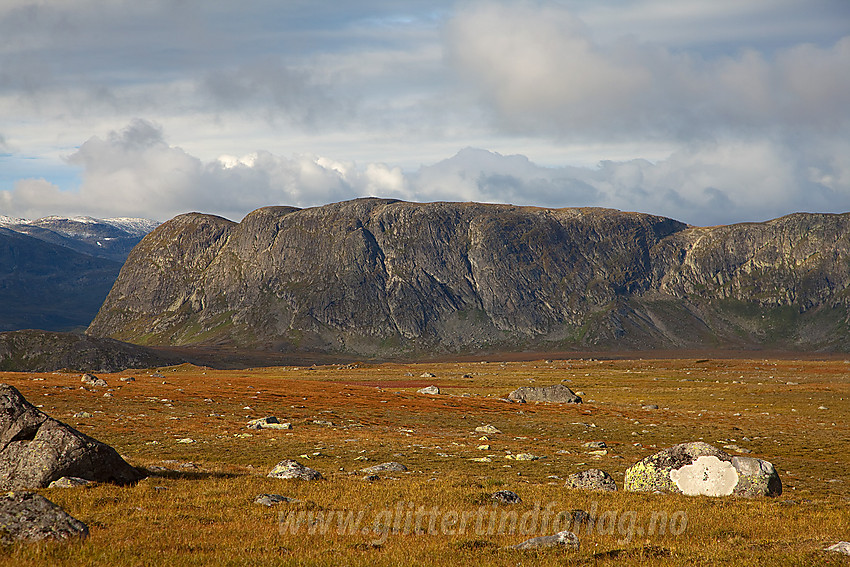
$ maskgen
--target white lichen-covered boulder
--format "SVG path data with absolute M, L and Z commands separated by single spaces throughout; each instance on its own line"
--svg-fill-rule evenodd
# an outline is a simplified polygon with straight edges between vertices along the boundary
M 766 461 L 750 457 L 732 456 L 706 443 L 692 442 L 673 446 L 644 459 L 625 471 L 624 490 L 645 492 L 678 493 L 688 495 L 723 496 L 733 495 L 747 497 L 776 496 L 782 493 L 781 480 L 773 465 Z

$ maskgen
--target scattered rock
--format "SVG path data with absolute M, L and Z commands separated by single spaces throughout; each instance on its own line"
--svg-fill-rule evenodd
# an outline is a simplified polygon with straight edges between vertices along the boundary
M 507 490 L 502 490 L 493 493 L 490 497 L 492 500 L 500 504 L 504 504 L 508 505 L 521 503 L 522 501 L 519 495 L 513 491 Z
M 255 498 L 254 503 L 260 505 L 271 507 L 277 504 L 299 502 L 298 500 L 277 494 L 260 494 Z
M 602 491 L 617 491 L 615 480 L 607 473 L 599 469 L 588 469 L 588 470 L 572 474 L 566 478 L 565 487 L 575 489 L 593 490 Z
M 624 489 L 628 491 L 641 491 L 716 496 L 734 495 L 747 497 L 774 496 L 782 493 L 781 481 L 773 465 L 766 461 L 749 457 L 732 456 L 701 441 L 676 445 L 644 459 L 625 471 Z
M 374 474 L 382 472 L 405 472 L 408 470 L 406 466 L 397 462 L 387 462 L 361 469 L 361 472 L 369 474 Z
M 131 376 L 125 376 L 127 377 L 122 377 L 121 376 L 120 381 L 129 383 L 130 382 L 135 382 L 135 378 Z
M 478 462 L 487 463 L 492 462 L 492 459 L 489 457 L 482 457 L 478 458 L 475 458 L 469 459 L 474 462 Z
M 92 481 L 85 479 L 77 477 L 72 477 L 64 476 L 52 482 L 48 485 L 48 488 L 70 488 L 92 484 Z
M 87 419 L 92 417 L 94 416 L 90 413 L 85 411 L 81 412 L 78 412 L 74 414 L 73 415 L 74 418 L 83 419 Z
M 95 376 L 95 375 L 88 373 L 82 375 L 81 382 L 89 386 L 98 387 L 107 387 L 108 383 L 104 380 Z
M 432 378 L 436 377 L 435 374 L 434 374 L 430 372 L 425 372 L 420 375 L 421 378 Z
M 250 429 L 267 429 L 288 430 L 292 428 L 291 423 L 287 422 L 281 423 L 277 417 L 271 416 L 261 418 L 252 420 L 247 423 L 246 427 Z
M 602 449 L 607 448 L 607 444 L 603 441 L 591 441 L 583 444 L 582 446 L 586 448 L 595 449 Z
M 542 458 L 541 456 L 537 456 L 529 453 L 519 453 L 517 454 L 510 454 L 505 456 L 506 459 L 520 461 L 531 461 L 538 460 Z
M 113 448 L 78 431 L 72 427 L 50 417 L 33 406 L 12 386 L 0 383 L 0 490 L 15 490 L 47 487 L 51 482 L 65 476 L 82 478 L 93 481 L 126 484 L 137 482 L 144 476 L 139 470 L 126 463 Z
M 380 476 L 376 474 L 370 474 L 363 477 L 362 478 L 363 481 L 370 482 L 380 481 Z
M 729 445 L 724 445 L 724 449 L 730 450 L 738 453 L 747 454 L 751 453 L 751 450 L 744 448 L 738 446 L 734 444 L 727 444 Z
M 521 387 L 515 390 L 508 395 L 508 399 L 518 402 L 538 402 L 561 403 L 582 403 L 581 397 L 566 386 L 562 384 L 555 384 L 555 385 L 536 387 Z
M 659 406 L 655 404 L 647 404 L 642 406 L 642 409 L 647 410 L 655 410 L 659 409 Z
M 306 480 L 310 481 L 323 479 L 322 473 L 305 466 L 291 459 L 280 461 L 266 476 L 276 478 L 285 479 Z
M 476 427 L 475 430 L 476 433 L 491 434 L 497 434 L 502 432 L 491 424 L 486 424 L 488 425 L 484 425 Z
M 437 386 L 431 385 L 418 390 L 417 393 L 421 394 L 434 395 L 439 395 L 441 392 Z
M 9 544 L 19 541 L 65 540 L 73 538 L 85 539 L 88 535 L 88 527 L 82 522 L 74 518 L 60 507 L 38 494 L 27 492 L 11 492 L 0 497 L 0 543 Z
M 512 547 L 512 549 L 541 549 L 562 546 L 573 549 L 578 550 L 580 545 L 578 537 L 574 533 L 567 531 L 561 531 L 556 534 L 548 536 L 543 536 L 532 538 Z
M 182 438 L 176 440 L 177 443 L 186 444 L 190 444 L 195 442 L 194 439 L 190 438 Z
M 850 542 L 841 541 L 831 546 L 824 549 L 824 551 L 839 553 L 850 556 Z

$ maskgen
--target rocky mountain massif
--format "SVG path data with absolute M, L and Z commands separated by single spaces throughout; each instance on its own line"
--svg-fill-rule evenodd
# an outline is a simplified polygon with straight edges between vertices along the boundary
M 32 221 L 0 216 L 0 331 L 36 328 L 55 331 L 82 330 L 90 323 L 118 275 L 120 268 L 130 251 L 158 223 L 141 219 L 107 219 L 48 217 Z
M 223 345 L 289 351 L 315 351 L 388 356 L 502 350 L 527 350 L 757 347 L 846 350 L 850 333 L 847 304 L 850 281 L 850 215 L 796 214 L 763 223 L 701 228 L 657 216 L 600 209 L 550 209 L 467 203 L 413 203 L 368 198 L 307 209 L 272 207 L 256 210 L 237 224 L 219 217 L 194 213 L 182 215 L 158 227 L 133 250 L 88 333 L 148 345 Z

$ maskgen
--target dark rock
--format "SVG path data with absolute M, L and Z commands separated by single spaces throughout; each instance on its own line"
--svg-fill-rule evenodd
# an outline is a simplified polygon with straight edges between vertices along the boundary
M 522 502 L 520 496 L 516 493 L 512 491 L 508 490 L 502 490 L 493 493 L 490 497 L 491 500 L 496 502 L 500 504 L 517 504 Z
M 246 427 L 250 429 L 269 429 L 288 430 L 292 428 L 291 423 L 287 422 L 282 424 L 277 417 L 269 416 L 268 417 L 260 418 L 249 421 Z
M 547 536 L 542 536 L 529 539 L 519 544 L 512 546 L 513 549 L 518 549 L 522 550 L 531 549 L 542 549 L 561 546 L 573 549 L 578 550 L 580 545 L 578 537 L 574 533 L 567 531 L 561 531 L 556 534 Z
M 12 386 L 0 383 L 0 490 L 12 490 L 47 487 L 51 482 L 64 476 L 77 477 L 99 482 L 108 482 L 122 485 L 134 483 L 143 478 L 143 473 L 125 462 L 113 448 L 84 434 L 65 424 L 48 416 L 33 406 Z
M 567 477 L 565 485 L 568 488 L 589 490 L 608 491 L 617 491 L 615 480 L 609 474 L 599 469 L 588 469 L 588 470 L 572 474 Z
M 704 442 L 692 442 L 673 446 L 644 459 L 625 471 L 624 490 L 631 491 L 665 492 L 692 495 L 722 496 L 731 495 L 750 497 L 781 495 L 782 490 L 781 481 L 773 465 L 766 461 L 749 457 L 732 456 Z
M 82 522 L 74 518 L 61 508 L 42 496 L 34 493 L 24 492 L 11 492 L 0 496 L 0 543 L 9 544 L 19 541 L 65 540 L 77 538 L 84 539 L 89 535 L 88 527 Z
M 278 463 L 267 475 L 269 477 L 284 479 L 305 480 L 310 481 L 323 479 L 322 473 L 305 466 L 293 460 L 285 460 Z
M 520 387 L 509 394 L 508 398 L 514 401 L 523 402 L 577 403 L 582 403 L 581 398 L 569 388 L 561 384 L 538 387 Z

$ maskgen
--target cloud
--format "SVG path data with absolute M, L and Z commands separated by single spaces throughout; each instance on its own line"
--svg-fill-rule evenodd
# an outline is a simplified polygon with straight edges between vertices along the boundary
M 0 192 L 0 204 L 7 215 L 30 217 L 51 214 L 86 214 L 94 216 L 143 216 L 163 220 L 194 209 L 238 220 L 258 207 L 276 204 L 312 206 L 368 195 L 419 201 L 482 201 L 558 207 L 598 206 L 660 214 L 699 225 L 765 220 L 796 211 L 844 212 L 850 209 L 850 141 L 838 146 L 825 144 L 793 149 L 777 140 L 702 142 L 685 146 L 666 159 L 653 162 L 640 159 L 601 162 L 598 167 L 543 167 L 520 155 L 506 155 L 469 147 L 449 158 L 408 172 L 380 162 L 357 163 L 304 153 L 286 157 L 261 150 L 245 156 L 224 155 L 206 162 L 167 142 L 160 126 L 137 119 L 121 130 L 87 140 L 68 160 L 82 169 L 82 183 L 77 191 L 65 191 L 42 179 L 20 180 L 12 190 Z
M 803 44 L 776 50 L 772 57 L 753 49 L 741 48 L 731 55 L 706 56 L 694 51 L 674 51 L 665 46 L 628 36 L 601 42 L 569 11 L 555 2 L 476 2 L 457 12 L 448 26 L 447 43 L 451 64 L 492 109 L 495 121 L 519 133 L 559 135 L 568 138 L 599 137 L 673 138 L 679 140 L 707 139 L 732 132 L 741 135 L 777 131 L 829 132 L 844 131 L 850 124 L 850 74 L 850 34 L 825 47 Z

